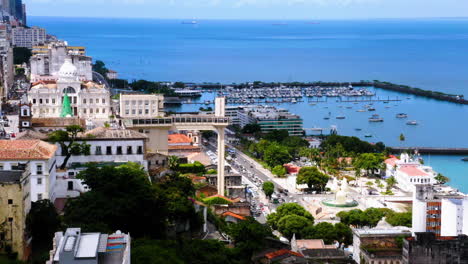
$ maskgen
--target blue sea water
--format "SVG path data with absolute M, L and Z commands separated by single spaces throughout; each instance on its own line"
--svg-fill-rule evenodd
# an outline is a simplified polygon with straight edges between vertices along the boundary
M 244 21 L 202 20 L 196 25 L 183 24 L 178 20 L 30 17 L 29 24 L 45 27 L 48 32 L 68 41 L 70 45 L 86 45 L 88 55 L 105 62 L 109 68 L 118 71 L 121 78 L 164 81 L 215 82 L 227 83 L 259 80 L 266 81 L 341 81 L 382 80 L 450 93 L 468 95 L 468 19 L 404 20 L 362 20 L 322 21 L 318 24 L 311 24 L 304 21 L 289 21 L 284 25 L 273 25 L 276 21 Z M 394 92 L 376 89 L 377 96 L 399 98 L 403 101 L 387 104 L 375 103 L 376 112 L 357 112 L 365 104 L 337 103 L 332 99 L 314 106 L 304 103 L 278 105 L 302 116 L 306 127 L 328 127 L 336 125 L 340 134 L 357 136 L 372 142 L 382 141 L 389 146 L 468 147 L 468 107 Z M 451 184 L 468 193 L 468 162 L 460 162 L 461 156 L 432 156 L 426 158 L 427 163 L 451 178 Z M 395 113 L 406 112 L 411 120 L 418 120 L 419 126 L 407 126 L 404 120 L 395 119 Z M 383 123 L 368 123 L 368 117 L 375 113 L 386 119 Z M 185 105 L 172 110 L 196 110 L 201 105 Z M 406 141 L 401 143 L 397 140 L 401 132 L 406 136 Z M 213 99 L 214 94 L 205 94 L 200 100 Z M 337 115 L 347 116 L 345 120 L 336 120 Z M 364 134 L 373 134 L 372 138 L 364 138 Z M 322 119 L 330 114 L 330 120 Z

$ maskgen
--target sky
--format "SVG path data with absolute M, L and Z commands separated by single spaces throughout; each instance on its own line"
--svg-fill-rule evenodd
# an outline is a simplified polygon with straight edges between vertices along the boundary
M 28 15 L 37 16 L 91 17 L 117 17 L 177 19 L 267 19 L 281 20 L 300 19 L 316 20 L 321 19 L 358 19 L 381 18 L 418 18 L 451 17 L 468 17 L 468 0 L 22 0 L 27 5 Z

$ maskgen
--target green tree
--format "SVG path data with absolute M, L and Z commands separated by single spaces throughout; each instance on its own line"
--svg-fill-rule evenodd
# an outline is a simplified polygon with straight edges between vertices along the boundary
M 315 165 L 318 166 L 321 164 L 322 158 L 319 149 L 315 148 L 312 148 L 304 147 L 299 150 L 299 156 L 302 157 L 306 157 L 315 162 Z
M 60 169 L 65 169 L 68 161 L 72 155 L 90 155 L 90 145 L 85 142 L 77 143 L 78 135 L 84 131 L 84 128 L 78 125 L 71 125 L 67 126 L 65 131 L 61 130 L 57 130 L 51 133 L 48 137 L 49 141 L 56 143 L 61 147 L 62 155 L 65 156 L 64 160 L 60 166 Z
M 281 145 L 285 146 L 292 157 L 297 157 L 301 148 L 308 147 L 309 143 L 305 140 L 300 137 L 296 136 L 287 136 L 281 143 Z
M 105 78 L 107 78 L 108 69 L 106 67 L 104 62 L 100 60 L 96 60 L 92 67 L 93 71 L 94 71 L 100 74 Z
M 280 144 L 274 143 L 268 146 L 265 151 L 263 159 L 270 167 L 274 167 L 278 165 L 282 165 L 290 161 L 291 161 L 292 158 L 285 146 L 282 146 L 278 145 Z
M 336 223 L 334 227 L 335 228 L 336 240 L 341 244 L 343 244 L 347 246 L 352 244 L 353 242 L 353 236 L 351 228 L 349 226 L 342 223 Z
M 264 139 L 271 141 L 274 141 L 279 143 L 286 139 L 288 136 L 289 138 L 289 134 L 287 130 L 272 130 L 264 136 Z
M 355 167 L 356 171 L 361 169 L 365 170 L 367 175 L 372 174 L 377 170 L 382 169 L 384 168 L 383 164 L 384 158 L 384 156 L 380 154 L 370 153 L 363 153 L 358 156 L 354 161 L 353 166 Z
M 366 184 L 368 187 L 371 187 L 375 184 L 371 181 L 367 181 Z
M 265 194 L 268 198 L 271 198 L 271 195 L 274 193 L 274 189 L 275 187 L 273 183 L 269 181 L 265 181 L 267 182 L 264 182 L 262 188 Z
M 90 165 L 87 169 L 81 172 L 77 177 L 82 180 L 90 189 L 90 191 L 83 193 L 78 197 L 68 201 L 65 208 L 64 217 L 65 222 L 68 226 L 81 227 L 86 231 L 103 232 L 113 232 L 116 230 L 120 230 L 131 233 L 133 237 L 137 238 L 145 236 L 152 237 L 163 237 L 166 229 L 167 213 L 166 197 L 164 195 L 164 190 L 156 186 L 152 186 L 144 170 L 134 165 L 113 167 L 109 166 L 99 168 L 94 165 Z
M 313 224 L 314 219 L 312 215 L 301 206 L 299 204 L 293 203 L 284 203 L 277 208 L 276 212 L 272 213 L 267 216 L 267 221 L 270 226 L 274 229 L 277 229 L 278 227 L 277 225 L 279 221 L 282 218 L 289 215 L 296 215 L 304 217 L 308 219 Z
M 168 157 L 168 165 L 169 169 L 173 170 L 177 170 L 179 166 L 179 157 L 174 155 L 172 155 Z
M 261 132 L 261 128 L 259 124 L 246 124 L 242 129 L 242 133 L 249 134 L 254 134 L 259 133 Z
M 387 186 L 387 190 L 390 190 L 398 183 L 395 177 L 393 176 L 390 177 L 386 179 Z
M 131 263 L 140 264 L 158 264 L 162 263 L 175 264 L 185 264 L 184 260 L 180 256 L 177 251 L 177 244 L 173 241 L 165 241 L 145 239 L 137 239 L 132 241 Z
M 29 63 L 30 57 L 32 56 L 32 52 L 31 49 L 23 47 L 14 47 L 13 50 L 13 56 L 14 64 L 18 64 Z
M 399 137 L 399 141 L 401 142 L 405 141 L 406 138 L 405 137 L 403 133 L 401 133 Z
M 297 184 L 307 184 L 308 188 L 310 189 L 314 188 L 315 190 L 322 191 L 325 189 L 325 185 L 326 185 L 329 179 L 329 176 L 321 172 L 316 168 L 318 167 L 304 167 L 302 168 L 301 168 L 298 174 L 296 181 Z
M 296 234 L 296 237 L 301 238 L 303 235 L 305 230 L 308 226 L 313 225 L 313 222 L 309 219 L 305 217 L 297 215 L 293 214 L 295 215 L 288 215 L 281 218 L 278 222 L 278 231 L 285 237 L 290 240 L 292 238 L 293 234 Z
M 272 173 L 278 177 L 283 177 L 285 176 L 287 172 L 284 166 L 282 165 L 278 165 L 276 166 L 272 169 Z
M 250 258 L 254 252 L 259 250 L 263 248 L 266 244 L 265 238 L 272 237 L 272 232 L 269 226 L 261 224 L 252 217 L 247 217 L 246 220 L 235 223 L 231 223 L 228 225 L 226 233 L 233 239 L 236 247 L 240 251 L 244 258 Z
M 444 184 L 450 181 L 450 179 L 449 178 L 445 176 L 440 173 L 438 173 L 436 177 L 434 179 L 440 184 Z
M 330 244 L 334 242 L 337 238 L 337 235 L 333 224 L 325 222 L 322 222 L 317 224 L 306 229 L 304 236 L 308 239 L 323 239 L 326 244 Z
M 386 222 L 393 226 L 404 226 L 411 227 L 412 225 L 412 212 L 404 212 L 400 213 L 392 212 L 386 215 Z
M 181 82 L 175 82 L 173 85 L 174 88 L 185 88 L 185 83 Z

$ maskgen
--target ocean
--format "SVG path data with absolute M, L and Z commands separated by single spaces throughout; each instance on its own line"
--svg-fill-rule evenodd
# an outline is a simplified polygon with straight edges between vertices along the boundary
M 218 82 L 226 84 L 254 81 L 344 81 L 377 80 L 405 84 L 425 89 L 468 96 L 468 19 L 400 20 L 354 20 L 294 21 L 264 21 L 200 20 L 197 25 L 183 24 L 181 20 L 29 17 L 29 24 L 43 27 L 60 39 L 67 40 L 70 45 L 86 46 L 88 55 L 97 60 L 103 60 L 108 67 L 118 72 L 121 79 L 145 79 L 159 81 Z M 278 107 L 286 108 L 304 118 L 304 126 L 308 128 L 317 127 L 328 128 L 332 125 L 336 125 L 340 134 L 356 136 L 372 142 L 382 141 L 390 146 L 468 147 L 468 106 L 461 105 L 376 89 L 377 96 L 399 98 L 403 101 L 387 104 L 375 103 L 376 112 L 357 112 L 364 104 L 340 103 L 332 99 L 313 106 L 307 102 L 294 104 L 278 104 Z M 461 162 L 462 156 L 426 156 L 426 163 L 452 179 L 452 185 L 468 193 L 468 162 Z M 419 126 L 409 126 L 394 116 L 401 112 L 407 113 L 410 120 L 418 120 Z M 369 123 L 368 118 L 375 113 L 384 118 L 384 123 Z M 185 111 L 198 109 L 199 105 L 186 105 L 171 110 Z M 207 93 L 200 100 L 213 99 L 214 95 Z M 407 137 L 405 142 L 398 141 L 401 132 Z M 336 115 L 344 115 L 347 119 L 337 120 Z M 365 138 L 364 134 L 372 134 L 372 138 Z M 330 120 L 322 119 L 329 114 Z

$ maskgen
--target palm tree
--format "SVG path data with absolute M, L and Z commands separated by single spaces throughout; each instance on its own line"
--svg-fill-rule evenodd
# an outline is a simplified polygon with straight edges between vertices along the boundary
M 386 180 L 387 186 L 387 190 L 391 190 L 392 187 L 393 189 L 393 185 L 394 186 L 398 183 L 394 176 L 392 176 L 387 179 Z
M 174 170 L 178 168 L 179 162 L 179 157 L 173 155 L 168 157 L 168 165 L 171 170 Z

